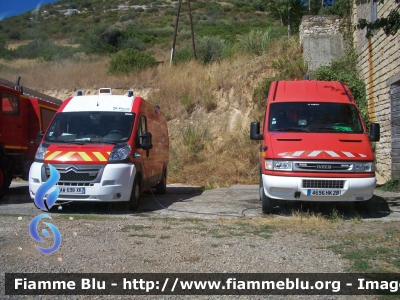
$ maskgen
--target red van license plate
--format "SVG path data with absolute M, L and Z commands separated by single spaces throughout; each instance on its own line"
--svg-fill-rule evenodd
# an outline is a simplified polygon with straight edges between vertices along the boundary
M 75 194 L 85 194 L 85 187 L 60 187 L 60 193 Z
M 310 196 L 339 196 L 341 195 L 340 190 L 324 190 L 308 189 L 307 191 L 307 195 Z

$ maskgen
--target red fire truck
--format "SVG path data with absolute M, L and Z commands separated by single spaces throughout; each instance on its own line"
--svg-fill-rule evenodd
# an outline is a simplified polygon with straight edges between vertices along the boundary
M 57 185 L 59 189 L 58 201 L 73 202 L 115 202 L 124 201 L 129 209 L 136 210 L 139 205 L 139 196 L 141 192 L 154 187 L 157 193 L 162 194 L 166 192 L 167 169 L 169 158 L 169 143 L 167 123 L 165 116 L 158 106 L 154 106 L 142 98 L 133 95 L 133 91 L 129 91 L 127 95 L 114 95 L 111 88 L 100 88 L 98 95 L 83 95 L 79 91 L 77 96 L 67 98 L 62 105 L 42 138 L 41 143 L 37 150 L 34 162 L 31 167 L 29 177 L 29 191 L 32 199 L 34 199 L 43 183 L 48 181 L 51 176 L 50 166 L 57 170 L 60 175 Z M 48 193 L 52 193 L 56 189 L 55 185 Z M 47 202 L 47 193 L 44 197 Z
M 380 127 L 378 123 L 371 123 L 369 136 L 362 121 L 359 111 L 347 85 L 341 82 L 303 80 L 299 81 L 278 81 L 271 84 L 265 109 L 265 115 L 261 134 L 260 123 L 256 122 L 251 123 L 250 139 L 261 141 L 260 150 L 260 199 L 262 203 L 262 210 L 266 213 L 271 213 L 274 206 L 279 205 L 284 201 L 291 201 L 354 202 L 362 207 L 372 197 L 376 183 L 374 157 L 370 142 L 380 140 Z
M 18 177 L 27 179 L 29 173 L 29 169 L 34 159 L 37 148 L 36 139 L 38 132 L 46 129 L 57 110 L 62 104 L 61 100 L 48 96 L 27 88 L 20 86 L 20 77 L 18 77 L 15 84 L 4 79 L 0 79 L 0 96 L 1 100 L 0 111 L 0 199 L 2 198 L 10 185 L 13 178 Z

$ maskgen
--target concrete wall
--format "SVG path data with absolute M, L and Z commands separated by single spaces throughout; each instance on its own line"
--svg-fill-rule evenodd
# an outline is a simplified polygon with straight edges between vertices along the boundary
M 400 41 L 399 31 L 395 36 L 386 36 L 382 29 L 375 33 L 374 37 L 369 40 L 365 38 L 366 29 L 362 30 L 355 30 L 353 35 L 355 48 L 359 56 L 357 69 L 359 74 L 366 84 L 366 88 L 369 110 L 369 115 L 372 122 L 379 122 L 381 125 L 381 140 L 376 145 L 376 149 L 377 171 L 386 179 L 390 179 L 391 175 L 391 130 L 390 85 L 399 80 L 400 80 L 400 53 L 399 49 Z M 353 9 L 353 24 L 357 24 L 359 19 L 363 19 L 371 20 L 371 15 L 372 7 L 370 1 L 364 1 L 356 0 Z M 377 5 L 377 14 L 378 18 L 387 16 L 390 11 L 395 7 L 395 1 L 385 1 L 385 3 Z
M 344 47 L 342 35 L 339 31 L 340 19 L 336 16 L 303 16 L 301 25 L 300 26 L 300 41 L 303 47 L 303 55 L 309 71 L 315 71 L 320 66 L 325 66 L 330 65 L 332 61 L 341 58 L 344 54 Z

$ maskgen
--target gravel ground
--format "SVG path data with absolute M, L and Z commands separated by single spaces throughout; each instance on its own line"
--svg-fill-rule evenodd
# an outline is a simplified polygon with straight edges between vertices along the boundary
M 4 288 L 4 273 L 61 273 L 65 272 L 90 273 L 222 273 L 228 272 L 247 273 L 334 273 L 345 272 L 346 262 L 326 248 L 331 241 L 306 232 L 268 226 L 259 219 L 232 220 L 226 219 L 164 218 L 138 217 L 76 216 L 71 220 L 68 216 L 53 216 L 51 223 L 57 226 L 62 234 L 63 239 L 60 249 L 48 256 L 40 254 L 34 247 L 35 243 L 29 235 L 28 228 L 31 218 L 27 217 L 18 218 L 10 215 L 0 217 L 0 264 L 2 271 L 0 286 Z M 134 296 L 62 296 L 71 299 L 132 299 Z M 55 299 L 51 296 L 5 296 L 3 291 L 0 295 L 1 299 Z M 200 299 L 221 298 L 221 296 L 188 296 L 185 298 L 196 298 Z M 318 299 L 346 299 L 349 297 L 319 296 Z M 163 298 L 180 299 L 185 296 L 164 296 Z M 297 296 L 293 298 L 309 299 L 313 296 Z M 268 296 L 278 299 L 289 298 L 286 296 Z M 142 296 L 148 298 L 160 299 L 160 296 Z M 239 296 L 243 299 L 261 297 Z M 238 298 L 232 295 L 223 298 Z M 47 248 L 52 245 L 40 245 Z
M 400 216 L 400 194 L 376 191 L 373 213 L 362 218 L 366 222 L 355 223 L 350 217 L 336 223 L 316 218 L 304 223 L 300 216 L 293 217 L 289 211 L 280 211 L 279 215 L 267 216 L 261 214 L 256 187 L 234 186 L 228 189 L 218 189 L 200 194 L 180 194 L 176 192 L 160 197 L 160 201 L 172 209 L 160 209 L 160 205 L 152 199 L 152 195 L 145 195 L 147 201 L 138 213 L 130 214 L 114 208 L 112 216 L 108 214 L 108 210 L 100 209 L 93 214 L 89 211 L 79 214 L 72 208 L 65 208 L 61 214 L 56 210 L 51 213 L 52 219 L 47 221 L 57 226 L 62 236 L 61 247 L 51 255 L 43 255 L 35 247 L 36 243 L 30 236 L 28 229 L 32 218 L 42 212 L 32 209 L 31 199 L 18 187 L 5 199 L 0 216 L 0 299 L 55 299 L 53 296 L 5 296 L 4 291 L 4 273 L 186 273 L 344 273 L 349 270 L 350 262 L 333 253 L 328 246 L 342 243 L 345 235 L 370 232 L 377 234 L 398 227 Z M 347 299 L 351 296 L 196 296 L 162 295 L 162 299 L 258 299 L 263 298 L 286 299 Z M 143 298 L 160 299 L 160 296 L 58 296 L 56 299 L 132 299 Z M 178 212 L 196 209 L 219 212 L 218 214 L 191 214 Z M 376 299 L 375 296 L 352 296 L 358 299 Z M 39 246 L 46 248 L 53 246 L 48 242 Z M 47 228 L 42 221 L 38 229 Z

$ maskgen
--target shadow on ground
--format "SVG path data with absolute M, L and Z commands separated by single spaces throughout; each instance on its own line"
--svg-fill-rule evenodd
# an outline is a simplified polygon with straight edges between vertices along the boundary
M 297 213 L 304 213 L 323 216 L 327 218 L 338 218 L 338 217 L 346 219 L 360 218 L 365 219 L 377 219 L 389 216 L 392 212 L 391 207 L 395 206 L 400 207 L 400 198 L 392 198 L 386 199 L 380 196 L 374 195 L 369 201 L 356 203 L 354 202 L 312 202 L 292 201 L 288 201 L 279 207 L 275 207 L 273 213 L 276 214 L 286 216 L 291 216 Z
M 73 202 L 67 203 L 57 202 L 50 210 L 51 213 L 67 214 L 92 214 L 105 215 L 109 214 L 116 215 L 135 215 L 146 216 L 146 213 L 155 211 L 165 209 L 177 202 L 184 202 L 193 201 L 192 198 L 201 195 L 203 189 L 200 187 L 168 187 L 166 195 L 156 195 L 154 189 L 145 192 L 140 195 L 140 204 L 138 210 L 134 211 L 130 211 L 127 207 L 128 202 L 110 202 L 106 203 L 86 202 Z

